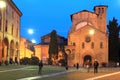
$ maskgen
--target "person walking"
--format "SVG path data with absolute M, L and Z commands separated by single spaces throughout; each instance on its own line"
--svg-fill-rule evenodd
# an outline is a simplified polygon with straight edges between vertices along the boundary
M 86 64 L 87 72 L 91 71 L 90 70 L 90 60 L 87 60 Z
M 39 63 L 38 67 L 39 65 L 39 69 L 38 74 L 42 74 L 43 63 L 41 59 L 39 62 Z
M 68 65 L 66 60 L 65 65 L 65 69 L 68 70 Z
M 76 63 L 76 68 L 78 71 L 79 67 L 79 63 Z
M 97 60 L 95 58 L 94 65 L 94 73 L 98 73 L 98 68 L 99 64 Z

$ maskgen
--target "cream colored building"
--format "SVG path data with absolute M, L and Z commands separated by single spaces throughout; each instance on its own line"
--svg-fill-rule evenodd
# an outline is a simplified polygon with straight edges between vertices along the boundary
M 4 61 L 3 62 L 7 60 L 9 61 L 11 58 L 14 62 L 16 60 L 14 59 L 19 60 L 19 55 L 21 54 L 19 54 L 20 38 L 20 18 L 22 15 L 21 11 L 19 10 L 12 0 L 4 0 L 6 3 L 6 7 L 1 9 L 0 12 L 0 61 Z
M 98 60 L 100 64 L 104 63 L 108 63 L 108 34 L 106 30 L 106 16 L 107 6 L 103 5 L 98 5 L 100 6 L 95 6 L 94 8 L 94 12 L 92 12 L 85 10 L 75 13 L 71 15 L 72 25 L 70 31 L 68 35 L 68 45 L 64 48 L 66 48 L 66 52 L 68 55 L 68 64 L 69 66 L 73 66 L 74 64 L 79 63 L 81 67 L 82 66 L 83 66 L 86 61 L 89 60 L 90 60 L 92 64 L 96 58 Z

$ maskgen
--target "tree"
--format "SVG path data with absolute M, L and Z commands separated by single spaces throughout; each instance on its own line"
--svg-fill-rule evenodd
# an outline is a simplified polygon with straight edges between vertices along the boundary
M 120 27 L 117 22 L 117 19 L 113 18 L 113 20 L 108 22 L 110 23 L 107 25 L 107 26 L 109 33 L 109 61 L 116 61 L 114 62 L 119 61 L 119 33 Z
M 48 51 L 49 55 L 49 60 L 51 61 L 48 61 L 52 63 L 53 62 L 54 64 L 58 57 L 58 44 L 57 35 L 55 30 L 53 30 L 50 35 L 50 39 L 49 48 L 49 53 Z

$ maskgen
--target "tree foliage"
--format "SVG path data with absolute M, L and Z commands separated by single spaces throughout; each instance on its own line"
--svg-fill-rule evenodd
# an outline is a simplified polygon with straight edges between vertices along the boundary
M 119 61 L 119 35 L 120 27 L 117 22 L 117 19 L 113 18 L 113 20 L 108 22 L 110 23 L 107 25 L 107 26 L 109 33 L 109 60 L 112 61 Z
M 48 60 L 52 60 L 52 59 L 56 60 L 58 57 L 58 44 L 57 35 L 55 30 L 53 30 L 50 35 L 50 41 L 49 46 L 49 50 L 48 54 L 49 52 L 49 57 L 50 59 Z

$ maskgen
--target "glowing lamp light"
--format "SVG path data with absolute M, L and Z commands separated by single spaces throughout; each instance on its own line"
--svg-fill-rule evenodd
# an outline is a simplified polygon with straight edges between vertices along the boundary
M 89 34 L 92 35 L 96 32 L 94 31 L 96 30 L 92 29 L 90 31 L 89 29 Z
M 29 29 L 28 32 L 29 34 L 33 34 L 33 30 L 31 29 Z
M 6 6 L 6 2 L 4 1 L 0 1 L 0 8 L 5 8 Z
M 32 43 L 36 43 L 36 42 L 33 38 L 32 41 L 31 39 Z

